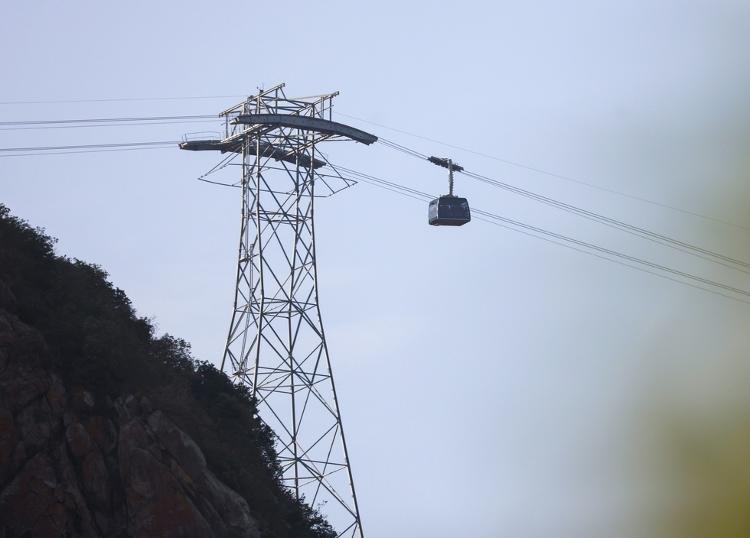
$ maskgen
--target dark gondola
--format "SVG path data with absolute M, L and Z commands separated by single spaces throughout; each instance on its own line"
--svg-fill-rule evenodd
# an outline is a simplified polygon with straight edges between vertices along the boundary
M 436 226 L 460 226 L 471 221 L 470 209 L 466 198 L 448 195 L 444 195 L 430 202 L 428 212 L 429 224 Z
M 453 171 L 462 171 L 463 167 L 454 163 L 451 159 L 434 157 L 427 159 L 432 163 L 449 169 L 449 194 L 440 197 L 430 202 L 428 212 L 428 221 L 430 225 L 437 226 L 460 226 L 470 222 L 471 218 L 469 205 L 467 199 L 453 195 Z

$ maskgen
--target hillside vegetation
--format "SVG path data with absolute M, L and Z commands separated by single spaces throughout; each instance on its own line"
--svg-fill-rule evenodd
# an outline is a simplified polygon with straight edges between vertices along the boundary
M 223 483 L 244 498 L 262 536 L 322 538 L 336 536 L 330 526 L 315 510 L 296 500 L 280 483 L 280 473 L 271 432 L 256 418 L 254 404 L 246 388 L 232 384 L 229 378 L 210 364 L 193 359 L 186 341 L 168 335 L 156 336 L 153 324 L 146 318 L 137 315 L 127 295 L 109 282 L 106 272 L 99 266 L 55 254 L 53 238 L 11 214 L 7 207 L 0 205 L 0 313 L 4 307 L 13 318 L 38 332 L 43 339 L 46 350 L 42 355 L 43 368 L 60 378 L 68 394 L 83 390 L 91 394 L 101 415 L 112 415 L 113 403 L 133 395 L 161 412 L 197 443 L 211 472 Z

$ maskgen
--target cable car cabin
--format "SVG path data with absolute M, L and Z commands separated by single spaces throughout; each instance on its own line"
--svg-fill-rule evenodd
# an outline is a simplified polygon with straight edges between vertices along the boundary
M 430 202 L 428 213 L 428 220 L 430 225 L 439 226 L 460 226 L 470 222 L 471 218 L 469 205 L 466 198 L 449 195 L 444 195 Z

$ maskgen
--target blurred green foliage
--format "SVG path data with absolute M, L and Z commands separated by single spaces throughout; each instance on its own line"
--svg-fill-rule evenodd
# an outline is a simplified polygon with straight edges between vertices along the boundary
M 659 430 L 655 438 L 658 450 L 652 455 L 658 466 L 655 478 L 667 501 L 657 512 L 658 516 L 654 527 L 658 538 L 747 538 L 750 534 L 750 413 L 727 412 L 721 416 L 705 417 L 689 417 L 682 413 L 658 420 Z

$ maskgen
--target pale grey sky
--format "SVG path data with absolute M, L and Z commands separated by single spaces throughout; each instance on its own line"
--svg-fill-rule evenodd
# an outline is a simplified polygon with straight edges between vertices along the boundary
M 731 383 L 723 373 L 750 349 L 749 306 L 476 221 L 459 229 L 429 228 L 424 204 L 362 184 L 318 204 L 316 212 L 321 303 L 366 534 L 371 537 L 630 537 L 649 509 L 651 488 L 638 441 L 645 400 L 668 386 L 684 386 L 706 406 Z M 750 8 L 745 1 L 637 1 L 625 2 L 283 2 L 5 2 L 0 19 L 1 73 L 0 101 L 247 94 L 283 81 L 292 96 L 340 90 L 334 110 L 747 226 L 750 127 Z M 60 238 L 59 252 L 103 265 L 143 315 L 153 316 L 160 329 L 191 340 L 197 358 L 218 359 L 230 316 L 239 214 L 239 193 L 194 181 L 218 161 L 215 155 L 189 154 L 176 149 L 0 159 L 0 200 L 20 216 Z M 347 119 L 357 125 L 426 153 L 451 156 L 467 168 L 740 258 L 750 259 L 748 232 L 643 203 Z M 459 177 L 456 188 L 476 206 L 749 289 L 745 276 Z M 236 99 L 0 105 L 0 121 L 83 117 L 217 113 Z M 328 153 L 337 162 L 433 193 L 446 190 L 443 171 L 382 147 L 333 146 Z M 0 147 L 175 139 L 204 125 L 0 131 Z

